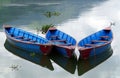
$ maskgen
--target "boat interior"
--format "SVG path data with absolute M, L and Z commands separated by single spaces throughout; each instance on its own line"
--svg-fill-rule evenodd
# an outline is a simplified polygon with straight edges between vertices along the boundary
M 44 38 L 37 35 L 33 34 L 29 32 L 27 32 L 23 30 L 12 27 L 8 28 L 6 28 L 6 32 L 12 37 L 13 37 L 18 40 L 26 41 L 27 42 L 36 43 L 45 44 L 49 42 L 48 40 Z
M 49 30 L 46 35 L 46 38 L 51 41 L 56 45 L 66 45 L 67 46 L 76 45 L 76 40 L 70 36 L 59 30 L 55 29 L 53 30 Z
M 91 35 L 81 40 L 78 44 L 78 46 L 87 47 L 92 47 L 104 44 L 111 40 L 112 40 L 112 31 L 110 30 L 100 30 L 102 31 L 98 31 L 98 32 Z

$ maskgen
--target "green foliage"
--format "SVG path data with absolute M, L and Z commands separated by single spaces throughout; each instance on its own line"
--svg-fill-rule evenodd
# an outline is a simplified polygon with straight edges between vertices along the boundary
M 54 27 L 54 25 L 52 24 L 48 24 L 50 25 L 43 25 L 41 30 L 43 34 L 47 32 L 50 27 Z
M 48 30 L 50 27 L 54 27 L 54 25 L 53 24 L 46 24 L 46 25 L 41 26 L 39 24 L 38 22 L 33 22 L 31 25 L 32 27 L 35 27 L 35 29 L 37 32 L 38 35 L 41 30 L 42 34 L 45 34 Z M 54 12 L 50 12 L 50 11 L 45 12 L 44 15 L 49 18 L 51 18 L 52 16 L 59 16 L 60 14 L 60 13 L 55 11 Z M 40 27 L 39 26 L 40 26 Z
M 47 11 L 44 15 L 49 18 L 51 18 L 53 16 L 59 16 L 60 14 L 61 13 L 54 11 L 56 12 L 53 12 Z
M 55 16 L 59 16 L 61 14 L 58 12 L 53 12 L 54 17 Z
M 51 18 L 53 16 L 59 16 L 60 14 L 61 13 L 54 11 L 55 12 L 46 11 L 48 12 L 44 13 L 45 16 L 49 18 Z M 43 25 L 41 29 L 41 30 L 43 34 L 47 32 L 50 27 L 54 27 L 54 25 L 52 24 L 46 24 L 48 25 Z
M 36 54 L 34 52 L 29 54 L 31 55 L 29 56 L 34 57 Z

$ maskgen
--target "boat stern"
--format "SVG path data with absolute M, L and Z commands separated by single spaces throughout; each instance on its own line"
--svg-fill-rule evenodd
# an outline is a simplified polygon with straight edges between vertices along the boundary
M 71 58 L 74 52 L 75 48 L 68 49 L 66 48 L 67 57 Z
M 51 51 L 53 47 L 52 45 L 40 45 L 40 49 L 44 55 L 46 55 L 50 54 Z
M 78 49 L 80 53 L 80 59 L 84 59 L 85 60 L 89 58 L 91 50 L 93 49 L 91 48 L 87 48 L 79 47 Z

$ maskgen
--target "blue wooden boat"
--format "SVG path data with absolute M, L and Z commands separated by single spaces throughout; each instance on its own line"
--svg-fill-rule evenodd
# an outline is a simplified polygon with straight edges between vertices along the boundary
M 50 27 L 46 34 L 46 38 L 51 41 L 54 46 L 53 48 L 57 50 L 57 52 L 58 52 L 63 55 L 63 56 L 68 57 L 70 58 L 74 53 L 74 52 L 76 45 L 76 40 L 72 37 L 65 33 L 59 30 L 54 27 L 51 28 Z
M 83 59 L 88 59 L 88 58 L 99 54 L 103 52 L 111 46 L 111 43 L 113 39 L 113 35 L 112 32 L 111 27 L 108 27 L 95 33 L 91 35 L 90 35 L 87 37 L 79 41 L 78 45 L 78 49 L 80 53 L 80 58 Z
M 9 40 L 6 40 L 4 44 L 4 47 L 11 53 L 19 57 L 29 61 L 33 63 L 46 68 L 52 71 L 54 70 L 53 66 L 49 57 L 50 56 L 42 55 L 41 53 L 41 55 L 37 53 L 31 52 L 26 51 L 19 48 L 14 47 L 16 46 L 10 45 L 12 44 L 7 41 Z
M 37 35 L 33 34 L 29 32 L 24 31 L 24 30 L 13 27 L 7 26 L 3 26 L 4 28 L 7 39 L 10 43 L 17 47 L 27 51 L 32 51 L 33 52 L 42 54 L 47 55 L 51 52 L 52 48 L 52 46 L 47 39 L 44 38 Z
M 17 56 L 24 59 L 29 61 L 33 63 L 46 68 L 52 71 L 54 70 L 53 66 L 49 57 L 50 56 L 43 55 L 37 54 L 39 53 L 30 52 L 23 50 L 19 48 L 17 48 L 9 43 L 7 39 L 4 44 L 4 47 L 11 53 L 12 53 Z

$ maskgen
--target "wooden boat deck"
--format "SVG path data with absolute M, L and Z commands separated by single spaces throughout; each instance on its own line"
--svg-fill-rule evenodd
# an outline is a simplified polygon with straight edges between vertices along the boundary
M 6 29 L 8 32 L 9 36 L 13 37 L 15 39 L 28 42 L 29 43 L 37 43 L 42 44 L 49 43 L 49 41 L 48 40 L 36 35 L 29 32 L 23 31 L 23 30 L 12 27 L 7 27 Z

